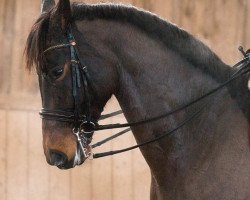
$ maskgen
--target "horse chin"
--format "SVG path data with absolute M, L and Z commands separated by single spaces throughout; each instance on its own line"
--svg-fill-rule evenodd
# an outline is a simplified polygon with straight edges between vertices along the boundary
M 74 167 L 74 163 L 73 160 L 71 161 L 69 161 L 65 163 L 58 165 L 53 165 L 55 166 L 62 170 L 65 170 L 70 169 Z
M 73 168 L 73 164 L 72 166 L 67 166 L 61 165 L 63 166 L 60 165 L 58 166 L 57 167 L 62 170 L 67 170 Z
M 80 161 L 76 162 L 73 161 L 63 165 L 58 165 L 57 167 L 62 170 L 64 170 L 71 169 L 84 163 L 85 159 L 81 159 Z

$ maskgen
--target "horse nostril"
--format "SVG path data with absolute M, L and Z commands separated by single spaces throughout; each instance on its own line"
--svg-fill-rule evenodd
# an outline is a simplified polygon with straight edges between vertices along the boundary
M 49 151 L 50 159 L 50 164 L 56 166 L 60 166 L 64 164 L 67 160 L 67 156 L 62 152 L 57 151 L 53 150 L 51 150 Z

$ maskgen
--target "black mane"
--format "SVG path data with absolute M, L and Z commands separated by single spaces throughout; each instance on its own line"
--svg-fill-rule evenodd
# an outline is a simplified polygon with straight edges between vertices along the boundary
M 217 55 L 212 52 L 209 48 L 190 34 L 189 33 L 173 24 L 162 19 L 158 16 L 144 10 L 140 10 L 135 7 L 131 6 L 126 6 L 118 4 L 97 4 L 91 5 L 80 3 L 75 3 L 72 5 L 73 15 L 73 20 L 84 20 L 82 19 L 92 20 L 97 18 L 102 19 L 117 21 L 124 23 L 128 23 L 138 28 L 144 32 L 149 36 L 165 44 L 169 48 L 175 51 L 195 66 L 199 68 L 205 72 L 209 74 L 219 82 L 222 82 L 229 78 L 231 72 L 231 68 L 226 65 L 219 59 Z

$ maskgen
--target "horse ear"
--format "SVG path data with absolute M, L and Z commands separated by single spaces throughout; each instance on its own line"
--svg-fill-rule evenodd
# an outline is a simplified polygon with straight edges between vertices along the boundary
M 55 6 L 55 1 L 53 0 L 41 0 L 41 13 L 49 11 L 51 9 Z
M 71 9 L 70 0 L 59 0 L 59 1 L 56 7 L 52 17 L 53 23 L 59 24 L 62 30 L 65 32 L 70 22 L 71 18 Z

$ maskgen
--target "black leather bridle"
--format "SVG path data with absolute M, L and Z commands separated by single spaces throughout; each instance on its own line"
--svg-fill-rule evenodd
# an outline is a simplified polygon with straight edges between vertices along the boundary
M 90 145 L 94 131 L 111 129 L 135 126 L 137 126 L 164 118 L 174 114 L 187 108 L 214 94 L 221 89 L 244 74 L 248 73 L 250 70 L 250 52 L 244 52 L 242 48 L 239 49 L 245 57 L 242 60 L 233 66 L 236 70 L 229 79 L 212 90 L 198 98 L 191 101 L 186 104 L 168 112 L 158 116 L 136 122 L 120 124 L 99 125 L 92 120 L 90 109 L 91 105 L 90 94 L 90 88 L 93 89 L 90 77 L 87 68 L 80 59 L 76 42 L 72 33 L 71 28 L 69 28 L 66 35 L 68 43 L 50 47 L 43 52 L 45 53 L 52 50 L 69 47 L 70 48 L 72 87 L 72 93 L 74 100 L 74 111 L 50 110 L 43 108 L 40 112 L 41 117 L 48 120 L 53 120 L 73 123 L 74 125 L 73 132 L 76 136 L 79 145 L 83 153 L 86 158 L 98 158 L 116 154 L 131 150 L 152 143 L 172 134 L 177 130 L 195 118 L 207 107 L 208 103 L 204 103 L 201 107 L 193 113 L 176 127 L 169 131 L 164 133 L 153 139 L 137 145 L 119 150 L 95 154 L 92 153 L 92 149 L 113 139 L 129 131 L 130 129 L 124 130 L 104 140 L 92 145 Z M 82 115 L 80 111 L 80 91 L 82 87 L 84 91 L 85 113 Z M 101 116 L 101 119 L 105 119 L 122 113 L 122 111 L 117 111 L 113 113 Z

